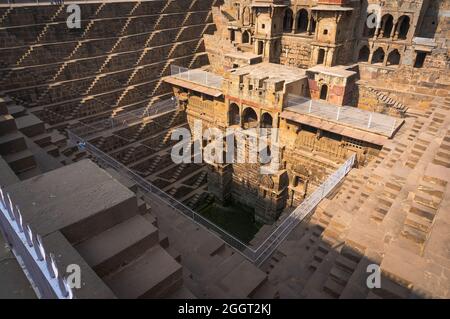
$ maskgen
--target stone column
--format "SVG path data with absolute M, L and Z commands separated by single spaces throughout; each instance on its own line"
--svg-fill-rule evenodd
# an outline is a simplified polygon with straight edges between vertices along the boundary
M 375 35 L 375 39 L 377 39 L 379 37 L 383 37 L 384 33 L 385 23 L 386 25 L 386 20 L 384 20 L 384 22 L 383 20 L 380 28 L 377 28 Z
M 292 29 L 291 33 L 295 34 L 297 29 L 298 23 L 298 22 L 297 18 L 295 14 L 293 14 L 293 20 Z
M 324 60 L 323 65 L 326 66 L 332 66 L 330 65 L 329 65 L 328 61 L 330 48 L 326 48 L 325 51 Z
M 376 40 L 377 38 L 377 36 L 380 30 L 380 28 L 376 27 L 373 38 L 373 40 Z
M 399 22 L 397 22 L 394 26 L 392 30 L 391 29 L 390 39 L 393 40 L 397 40 L 398 38 L 398 32 Z
M 389 56 L 388 52 L 385 52 L 384 61 L 383 62 L 383 66 L 386 66 L 387 64 L 388 56 Z
M 310 31 L 311 27 L 311 22 L 312 16 L 309 15 L 309 12 L 308 15 L 308 19 L 307 30 L 306 30 L 309 36 L 311 33 Z
M 369 54 L 368 62 L 370 65 L 373 57 L 373 55 L 374 51 L 372 50 Z
M 327 66 L 332 67 L 334 62 L 334 56 L 335 48 L 330 48 L 328 52 L 327 50 L 327 58 L 329 62 Z M 328 53 L 329 51 L 329 55 Z

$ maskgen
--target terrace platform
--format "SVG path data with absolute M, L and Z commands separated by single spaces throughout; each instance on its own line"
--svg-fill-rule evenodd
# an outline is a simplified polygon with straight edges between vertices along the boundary
M 171 65 L 171 76 L 165 77 L 164 81 L 170 84 L 183 87 L 216 97 L 222 96 L 222 89 L 223 77 L 210 72 L 205 71 L 200 69 L 194 69 L 194 70 Z
M 377 113 L 367 111 L 348 106 L 340 107 L 324 102 L 316 100 L 311 100 L 304 97 L 289 95 L 287 105 L 281 115 L 283 117 L 301 123 L 309 125 L 332 132 L 368 142 L 378 145 L 383 145 L 389 139 L 393 137 L 395 133 L 404 123 L 403 119 Z

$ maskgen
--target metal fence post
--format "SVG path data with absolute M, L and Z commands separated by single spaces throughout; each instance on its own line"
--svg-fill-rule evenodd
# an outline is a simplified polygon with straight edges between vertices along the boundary
M 395 119 L 392 127 L 391 134 L 391 136 L 394 132 L 397 124 L 397 120 Z
M 370 112 L 368 124 L 368 128 L 370 128 L 371 127 L 372 119 L 373 114 L 371 113 Z

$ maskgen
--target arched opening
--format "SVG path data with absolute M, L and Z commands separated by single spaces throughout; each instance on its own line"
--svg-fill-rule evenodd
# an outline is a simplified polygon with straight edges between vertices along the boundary
M 400 63 L 400 58 L 401 58 L 400 54 L 397 49 L 395 49 L 389 53 L 387 61 L 387 65 L 399 65 Z
M 319 49 L 318 60 L 317 59 L 317 64 L 324 64 L 325 56 L 325 50 L 323 49 Z
M 296 31 L 300 33 L 308 31 L 307 30 L 308 24 L 308 20 L 309 18 L 307 10 L 303 9 L 302 9 L 298 12 L 297 17 L 297 29 Z
M 370 53 L 369 47 L 365 45 L 360 49 L 358 58 L 358 62 L 368 62 Z
M 320 99 L 323 100 L 327 100 L 328 92 L 328 87 L 325 83 L 324 85 L 322 85 L 320 93 Z
M 315 33 L 316 27 L 316 22 L 314 18 L 311 18 L 310 25 L 310 33 Z
M 240 112 L 238 104 L 232 103 L 229 108 L 229 125 L 239 125 L 240 123 Z
M 382 19 L 383 32 L 383 36 L 384 38 L 388 38 L 392 35 L 391 34 L 393 27 L 393 19 L 392 15 L 388 14 L 385 14 Z
M 258 47 L 257 54 L 259 55 L 263 55 L 264 51 L 264 42 L 262 41 L 258 41 Z
M 261 123 L 261 127 L 264 128 L 272 128 L 273 126 L 273 120 L 272 116 L 268 113 L 264 113 L 262 116 Z
M 233 43 L 235 40 L 235 30 L 230 30 L 230 39 Z
M 283 25 L 283 31 L 286 32 L 290 32 L 292 31 L 293 23 L 293 13 L 291 9 L 287 9 L 285 12 L 284 16 Z
M 374 64 L 382 64 L 384 62 L 385 54 L 384 49 L 380 47 L 374 52 L 371 63 Z
M 398 39 L 406 39 L 409 31 L 410 25 L 410 18 L 407 16 L 403 16 L 398 20 L 400 21 L 398 25 Z
M 373 23 L 373 25 L 370 29 L 368 26 L 368 22 L 366 22 L 365 24 L 364 22 L 364 27 L 363 36 L 366 37 L 374 37 L 376 29 L 375 23 Z M 367 21 L 373 17 L 372 15 L 367 15 L 367 17 L 365 21 Z
M 248 31 L 244 31 L 242 34 L 242 43 L 250 43 L 250 36 Z
M 251 108 L 250 107 L 245 109 L 242 116 L 243 122 L 243 126 L 245 129 L 252 128 L 256 128 L 258 125 L 258 120 L 256 112 Z

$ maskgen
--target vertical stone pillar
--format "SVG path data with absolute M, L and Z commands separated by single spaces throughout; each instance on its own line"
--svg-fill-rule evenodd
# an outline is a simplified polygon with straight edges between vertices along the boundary
M 308 20 L 307 31 L 308 35 L 311 35 L 311 29 L 310 31 L 311 27 L 311 21 L 312 17 L 308 12 Z
M 297 17 L 293 12 L 293 23 L 291 33 L 294 34 L 295 34 L 298 26 L 298 21 Z M 298 15 L 298 12 L 297 13 Z
M 334 59 L 335 53 L 334 55 L 335 49 L 336 48 L 329 48 L 326 53 L 327 60 L 327 64 L 326 65 L 330 67 L 332 67 L 334 64 Z
M 386 66 L 387 65 L 388 55 L 389 55 L 388 52 L 389 51 L 385 52 L 383 63 L 383 66 Z
M 398 22 L 396 23 L 395 23 L 391 31 L 390 38 L 392 40 L 397 40 L 398 38 L 398 32 L 399 22 Z
M 371 64 L 374 52 L 373 49 L 371 52 L 370 50 L 368 61 L 366 61 L 370 64 Z

